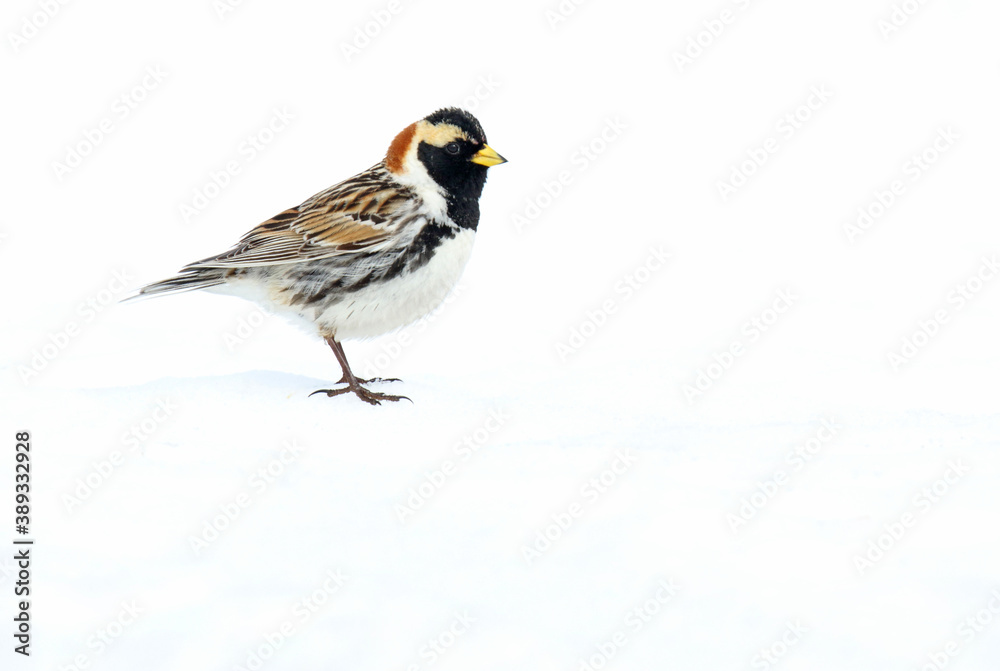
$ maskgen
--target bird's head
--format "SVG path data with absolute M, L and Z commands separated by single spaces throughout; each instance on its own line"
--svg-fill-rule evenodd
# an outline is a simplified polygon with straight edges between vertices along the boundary
M 456 108 L 444 108 L 407 127 L 397 135 L 390 146 L 385 159 L 386 166 L 396 177 L 408 182 L 419 182 L 425 174 L 453 198 L 478 198 L 485 182 L 487 168 L 507 161 L 487 144 L 485 134 L 478 120 L 469 112 Z

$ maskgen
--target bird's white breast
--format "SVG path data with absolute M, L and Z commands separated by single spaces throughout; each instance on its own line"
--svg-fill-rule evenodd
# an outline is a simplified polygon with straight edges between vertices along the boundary
M 315 320 L 321 331 L 333 332 L 338 340 L 345 339 L 375 337 L 414 322 L 440 305 L 457 282 L 471 254 L 476 231 L 459 228 L 456 235 L 441 242 L 427 263 L 411 272 L 404 273 L 384 282 L 374 283 L 349 295 L 319 312 Z

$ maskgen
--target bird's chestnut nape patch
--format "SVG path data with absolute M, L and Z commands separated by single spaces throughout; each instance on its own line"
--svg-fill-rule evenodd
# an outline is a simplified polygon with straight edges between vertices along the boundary
M 394 173 L 398 173 L 402 172 L 405 158 L 416 132 L 416 124 L 414 123 L 403 129 L 393 140 L 388 150 L 386 157 L 386 164 L 389 170 Z

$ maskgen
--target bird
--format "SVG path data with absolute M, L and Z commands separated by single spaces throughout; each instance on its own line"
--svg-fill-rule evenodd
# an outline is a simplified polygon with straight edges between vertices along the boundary
M 480 217 L 479 203 L 489 168 L 508 161 L 488 145 L 481 123 L 467 110 L 447 106 L 402 129 L 391 142 L 384 158 L 372 167 L 325 190 L 257 225 L 227 252 L 185 265 L 177 275 L 142 287 L 132 299 L 201 289 L 250 299 L 267 310 L 290 318 L 327 342 L 344 372 L 336 388 L 313 391 L 331 397 L 352 393 L 371 405 L 411 398 L 373 391 L 365 385 L 399 379 L 360 379 L 352 372 L 341 341 L 377 337 L 416 321 L 440 305 L 458 281 L 470 257 Z

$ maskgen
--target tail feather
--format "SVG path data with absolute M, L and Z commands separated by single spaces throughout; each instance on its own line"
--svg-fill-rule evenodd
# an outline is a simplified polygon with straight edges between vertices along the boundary
M 190 271 L 182 271 L 182 274 L 160 281 L 152 283 L 141 288 L 138 293 L 123 300 L 123 302 L 141 298 L 150 297 L 163 294 L 176 293 L 208 288 L 220 285 L 225 283 L 225 269 L 199 269 Z

